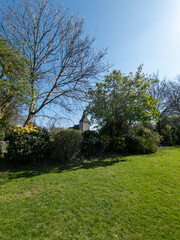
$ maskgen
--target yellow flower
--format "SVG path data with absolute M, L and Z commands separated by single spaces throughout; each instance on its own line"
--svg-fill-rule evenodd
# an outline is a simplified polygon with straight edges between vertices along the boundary
M 39 132 L 39 127 L 32 126 L 34 125 L 32 124 L 28 125 L 23 126 L 25 127 L 19 126 L 15 126 L 14 130 L 13 128 L 14 132 L 15 132 L 19 134 L 29 133 L 34 132 Z

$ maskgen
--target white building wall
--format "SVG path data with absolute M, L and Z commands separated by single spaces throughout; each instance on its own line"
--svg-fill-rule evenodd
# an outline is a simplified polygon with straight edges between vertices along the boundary
M 85 122 L 79 122 L 79 127 L 81 131 L 85 131 L 90 130 L 90 124 Z

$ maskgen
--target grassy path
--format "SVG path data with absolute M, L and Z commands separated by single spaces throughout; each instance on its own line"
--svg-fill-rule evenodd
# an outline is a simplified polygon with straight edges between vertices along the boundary
M 95 240 L 134 239 L 153 239 L 157 240 L 166 239 L 174 240 L 179 239 L 180 233 L 180 147 L 164 149 L 152 155 L 130 156 L 111 159 L 99 160 L 75 166 L 60 167 L 48 169 L 42 169 L 33 171 L 3 172 L 0 175 L 0 239 L 5 240 L 15 240 L 28 239 L 49 240 L 53 239 L 68 240 L 80 239 L 84 240 L 89 239 Z

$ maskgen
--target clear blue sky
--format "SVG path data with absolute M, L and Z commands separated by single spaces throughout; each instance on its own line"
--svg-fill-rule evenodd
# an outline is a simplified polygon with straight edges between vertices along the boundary
M 89 30 L 91 35 L 95 35 L 97 39 L 95 45 L 96 48 L 109 47 L 108 52 L 107 59 L 110 63 L 114 64 L 113 68 L 120 70 L 124 73 L 127 73 L 131 71 L 135 72 L 139 64 L 144 63 L 144 72 L 150 74 L 159 71 L 160 78 L 166 77 L 169 79 L 175 79 L 177 74 L 180 74 L 180 0 L 64 0 L 64 7 L 69 9 L 70 12 L 79 12 L 80 15 L 85 17 L 85 31 Z
M 89 31 L 91 35 L 96 37 L 95 47 L 100 48 L 104 48 L 108 47 L 108 52 L 107 59 L 109 63 L 114 64 L 112 69 L 120 70 L 124 73 L 135 72 L 140 64 L 143 63 L 144 67 L 143 69 L 144 73 L 151 74 L 159 72 L 159 78 L 161 79 L 166 78 L 172 80 L 176 79 L 177 74 L 180 74 L 180 0 L 64 0 L 64 8 L 69 8 L 69 12 L 79 12 L 80 16 L 85 16 L 85 31 Z M 81 113 L 71 117 L 75 123 L 78 123 Z

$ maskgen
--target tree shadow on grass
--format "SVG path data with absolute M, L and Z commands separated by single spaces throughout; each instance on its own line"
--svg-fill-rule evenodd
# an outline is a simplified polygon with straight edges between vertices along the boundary
M 125 157 L 121 156 L 117 157 L 117 156 L 109 158 L 101 157 L 88 160 L 80 161 L 82 162 L 68 164 L 64 165 L 55 164 L 54 166 L 46 167 L 48 166 L 22 168 L 10 169 L 6 167 L 0 169 L 0 179 L 4 179 L 8 180 L 3 183 L 10 181 L 14 179 L 23 178 L 29 178 L 44 174 L 51 173 L 59 173 L 71 171 L 75 171 L 81 169 L 92 169 L 100 167 L 106 167 L 111 166 L 117 163 L 124 162 L 128 161 Z M 2 184 L 0 181 L 0 185 Z

